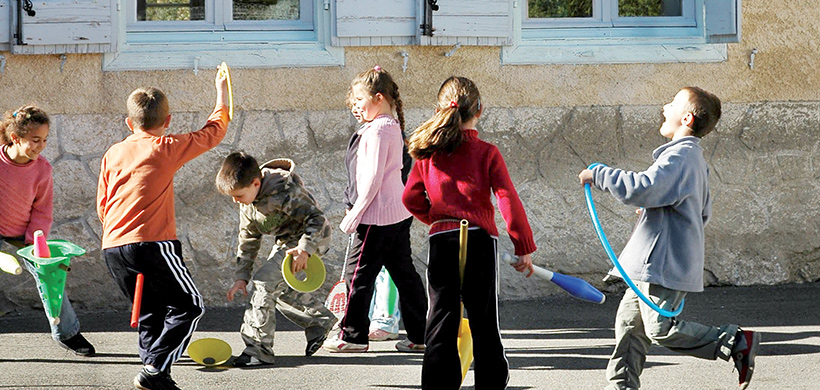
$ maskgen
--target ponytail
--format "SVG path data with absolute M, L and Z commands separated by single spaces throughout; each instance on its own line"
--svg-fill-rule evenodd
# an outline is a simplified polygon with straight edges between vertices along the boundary
M 438 95 L 438 102 L 435 115 L 416 129 L 410 138 L 408 147 L 410 155 L 416 159 L 424 159 L 432 157 L 437 152 L 451 153 L 463 142 L 462 124 L 468 121 L 481 111 L 480 95 L 477 88 L 473 82 L 465 77 L 449 77 L 441 86 Z
M 461 128 L 462 121 L 457 107 L 446 107 L 448 108 L 438 110 L 433 117 L 427 120 L 414 131 L 410 138 L 408 146 L 408 151 L 412 157 L 418 160 L 429 158 L 437 152 L 442 151 L 446 153 L 450 153 L 461 144 L 463 138 Z

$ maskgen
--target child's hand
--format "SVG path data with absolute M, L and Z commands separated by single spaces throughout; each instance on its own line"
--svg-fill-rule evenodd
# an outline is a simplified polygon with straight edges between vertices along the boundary
M 582 186 L 586 184 L 593 184 L 593 174 L 592 170 L 588 169 L 583 169 L 578 176 L 580 181 L 580 183 Z
M 248 282 L 240 279 L 235 281 L 234 285 L 228 290 L 227 295 L 227 299 L 229 302 L 233 300 L 236 293 L 241 291 L 247 298 L 247 294 L 248 295 L 246 287 Z
M 302 270 L 306 269 L 307 263 L 309 256 L 308 252 L 298 248 L 293 248 L 286 251 L 286 254 L 292 255 L 293 259 L 291 268 L 293 273 L 295 274 Z
M 228 84 L 227 75 L 219 70 L 218 66 L 214 82 L 217 94 L 217 105 L 224 104 L 226 105 L 229 100 L 228 95 Z
M 519 257 L 519 261 L 511 265 L 518 271 L 523 273 L 529 270 L 529 272 L 525 277 L 530 277 L 534 273 L 534 269 L 532 264 L 531 255 L 527 254 Z
M 353 215 L 346 212 L 345 216 L 340 224 L 340 228 L 344 233 L 349 234 L 356 232 L 356 229 L 359 223 L 357 217 L 356 219 Z

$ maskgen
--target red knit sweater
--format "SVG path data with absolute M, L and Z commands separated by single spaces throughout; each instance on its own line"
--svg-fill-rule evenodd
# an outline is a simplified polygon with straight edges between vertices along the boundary
M 437 153 L 430 158 L 416 161 L 406 184 L 402 199 L 405 206 L 417 219 L 429 225 L 439 220 L 454 219 L 467 219 L 471 226 L 479 226 L 493 236 L 498 235 L 494 214 L 495 210 L 491 201 L 491 191 L 495 194 L 499 210 L 507 225 L 508 233 L 515 247 L 515 254 L 520 256 L 534 252 L 536 247 L 524 208 L 509 176 L 506 165 L 497 147 L 479 139 L 477 130 L 469 129 L 464 131 L 463 143 L 451 154 Z M 458 229 L 458 221 L 433 224 L 429 234 L 449 230 Z

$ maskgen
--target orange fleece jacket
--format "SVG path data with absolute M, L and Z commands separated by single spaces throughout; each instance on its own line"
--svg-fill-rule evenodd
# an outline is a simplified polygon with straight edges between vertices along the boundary
M 176 239 L 175 215 L 173 181 L 175 173 L 187 162 L 219 144 L 225 136 L 228 122 L 228 110 L 225 105 L 216 107 L 203 128 L 195 132 L 169 135 L 158 137 L 139 130 L 122 141 L 111 146 L 101 161 L 97 195 L 97 212 L 103 227 L 102 242 L 103 249 L 139 242 L 152 242 Z

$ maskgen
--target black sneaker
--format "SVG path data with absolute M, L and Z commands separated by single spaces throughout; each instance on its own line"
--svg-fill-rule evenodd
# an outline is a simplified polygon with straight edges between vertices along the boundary
M 327 333 L 318 337 L 308 341 L 305 351 L 305 357 L 309 357 L 316 353 L 322 346 L 327 337 Z
M 135 376 L 133 383 L 136 389 L 147 390 L 181 390 L 171 378 L 169 374 L 164 372 L 151 373 L 144 368 L 141 372 Z
M 245 353 L 243 353 L 234 359 L 232 363 L 233 367 L 255 367 L 260 366 L 271 365 L 274 363 L 270 363 L 259 360 L 257 357 L 249 355 Z
M 91 356 L 95 354 L 95 349 L 79 332 L 76 335 L 68 339 L 64 340 L 58 340 L 57 343 L 63 348 L 73 352 L 75 355 L 82 356 Z
M 754 373 L 755 359 L 760 347 L 761 336 L 759 332 L 738 330 L 739 337 L 743 337 L 747 347 L 744 350 L 736 352 L 732 357 L 734 361 L 734 364 L 738 371 L 739 377 L 739 388 L 743 390 L 748 387 Z

